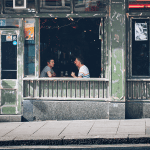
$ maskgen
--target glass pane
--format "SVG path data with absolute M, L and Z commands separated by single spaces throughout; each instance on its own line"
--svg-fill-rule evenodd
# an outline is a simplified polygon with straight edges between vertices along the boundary
M 75 1 L 74 11 L 79 12 L 83 12 L 84 11 L 88 12 L 99 11 L 106 11 L 106 8 L 107 0 L 75 0 L 74 3 Z
M 35 0 L 26 0 L 26 4 L 25 5 L 24 0 L 15 0 L 15 7 L 17 8 L 14 8 L 13 4 L 13 0 L 4 0 L 4 12 L 7 13 L 22 13 L 35 12 Z
M 33 19 L 25 19 L 25 42 L 24 57 L 24 74 L 27 75 L 34 75 L 35 73 L 35 41 L 34 34 L 35 24 L 35 20 Z
M 70 0 L 40 0 L 40 12 L 70 12 Z
M 132 24 L 132 75 L 147 76 L 149 75 L 149 20 L 143 19 L 137 19 L 135 20 L 131 20 L 133 21 Z
M 17 35 L 1 35 L 1 55 L 2 55 L 1 59 L 2 73 L 1 71 L 2 75 L 2 79 L 16 79 L 17 63 Z

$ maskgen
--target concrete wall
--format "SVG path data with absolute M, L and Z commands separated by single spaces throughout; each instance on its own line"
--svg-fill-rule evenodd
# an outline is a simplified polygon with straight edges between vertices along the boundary
M 125 119 L 125 104 L 123 103 L 112 103 L 108 102 L 88 101 L 56 101 L 28 100 L 24 100 L 23 103 L 23 121 L 36 121 L 41 120 L 39 121 L 50 120 L 77 120 L 96 119 Z

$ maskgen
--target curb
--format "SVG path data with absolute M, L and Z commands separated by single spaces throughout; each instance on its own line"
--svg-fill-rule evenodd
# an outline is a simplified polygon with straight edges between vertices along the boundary
M 102 138 L 80 139 L 58 139 L 60 140 L 53 139 L 55 140 L 51 139 L 29 140 L 14 140 L 0 141 L 0 146 L 16 146 L 23 145 L 21 146 L 30 145 L 94 145 L 92 144 L 97 145 L 114 144 L 142 144 L 146 143 L 146 144 L 150 143 L 150 137 L 142 137 L 140 138 Z

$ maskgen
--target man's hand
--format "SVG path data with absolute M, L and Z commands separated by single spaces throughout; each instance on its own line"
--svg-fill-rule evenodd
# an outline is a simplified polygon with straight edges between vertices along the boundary
M 72 77 L 76 78 L 75 73 L 76 72 L 72 72 L 71 75 Z
M 55 72 L 51 75 L 54 77 L 56 77 L 56 73 Z

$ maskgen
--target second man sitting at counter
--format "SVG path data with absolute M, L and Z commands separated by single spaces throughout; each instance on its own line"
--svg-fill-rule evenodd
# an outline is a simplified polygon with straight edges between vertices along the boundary
M 54 59 L 48 59 L 47 62 L 47 66 L 45 66 L 41 73 L 40 77 L 55 77 L 56 75 L 52 68 L 53 66 L 54 68 Z
M 72 77 L 77 78 L 90 78 L 89 68 L 88 70 L 87 66 L 84 65 L 83 58 L 79 57 L 76 57 L 75 62 L 74 60 L 74 64 L 78 67 L 79 71 L 78 73 L 78 77 L 74 75 L 76 74 L 73 72 L 71 74 Z

